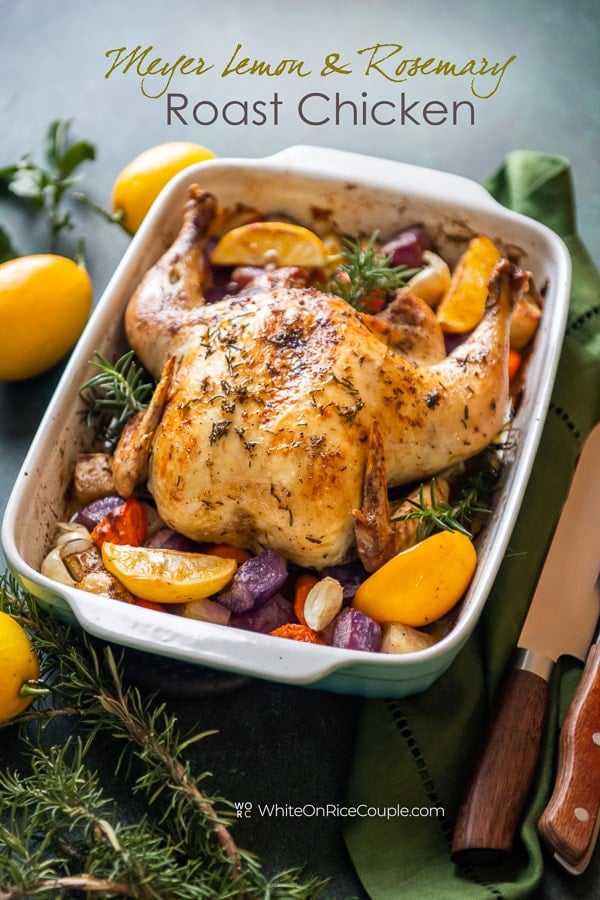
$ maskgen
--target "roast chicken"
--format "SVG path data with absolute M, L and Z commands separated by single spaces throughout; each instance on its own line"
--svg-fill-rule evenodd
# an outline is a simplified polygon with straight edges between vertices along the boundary
M 257 552 L 272 547 L 292 563 L 315 569 L 347 561 L 356 555 L 355 516 L 359 516 L 374 455 L 388 487 L 417 482 L 477 453 L 493 439 L 503 425 L 507 407 L 507 360 L 511 309 L 525 287 L 528 275 L 504 259 L 497 266 L 491 279 L 485 317 L 472 335 L 447 357 L 436 316 L 408 292 L 402 290 L 382 317 L 359 312 L 339 297 L 306 285 L 305 273 L 292 269 L 267 270 L 237 293 L 207 304 L 203 293 L 210 276 L 205 254 L 206 237 L 217 208 L 215 197 L 193 185 L 186 205 L 182 228 L 171 247 L 147 273 L 130 299 L 126 312 L 126 336 L 142 363 L 161 381 L 160 400 L 152 409 L 152 434 L 147 429 L 138 443 L 148 464 L 148 485 L 164 523 L 194 540 L 231 543 Z M 122 479 L 122 493 L 133 491 L 137 474 Z

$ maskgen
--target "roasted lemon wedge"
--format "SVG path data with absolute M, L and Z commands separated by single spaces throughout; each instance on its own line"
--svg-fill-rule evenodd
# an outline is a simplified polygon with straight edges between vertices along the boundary
M 102 545 L 102 557 L 106 569 L 114 575 L 137 597 L 160 603 L 181 603 L 209 597 L 224 588 L 230 581 L 237 567 L 236 560 L 209 555 L 116 544 L 105 541 Z
M 494 267 L 500 259 L 500 254 L 494 243 L 486 235 L 480 235 L 472 239 L 467 249 L 458 262 L 453 272 L 451 283 L 437 310 L 437 317 L 443 330 L 452 333 L 467 333 L 477 326 L 483 317 L 488 293 L 488 286 Z
M 328 263 L 331 256 L 322 240 L 313 232 L 305 227 L 288 222 L 260 221 L 242 225 L 227 232 L 219 239 L 210 257 L 212 263 L 218 265 L 238 265 L 261 266 L 272 263 L 278 266 L 299 266 L 307 268 L 322 267 Z

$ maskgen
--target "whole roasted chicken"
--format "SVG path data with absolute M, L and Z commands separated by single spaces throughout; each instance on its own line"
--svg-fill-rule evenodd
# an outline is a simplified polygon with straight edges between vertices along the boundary
M 268 269 L 235 294 L 207 304 L 202 293 L 209 275 L 205 252 L 206 235 L 216 212 L 216 198 L 193 185 L 186 205 L 182 229 L 171 247 L 141 281 L 126 309 L 126 333 L 133 350 L 160 382 L 151 406 L 123 437 L 115 455 L 115 477 L 120 493 L 130 495 L 139 479 L 146 476 L 160 515 L 169 526 L 195 540 L 229 543 L 254 550 L 273 548 L 293 563 L 318 569 L 356 556 L 356 526 L 365 528 L 370 517 L 386 516 L 386 488 L 423 479 L 477 453 L 493 439 L 503 424 L 507 401 L 507 359 L 511 308 L 526 285 L 526 274 L 504 259 L 495 267 L 484 319 L 471 336 L 447 357 L 435 314 L 408 291 L 402 289 L 380 317 L 358 312 L 342 299 L 306 285 L 305 273 L 295 269 Z M 381 509 L 371 508 L 379 496 Z

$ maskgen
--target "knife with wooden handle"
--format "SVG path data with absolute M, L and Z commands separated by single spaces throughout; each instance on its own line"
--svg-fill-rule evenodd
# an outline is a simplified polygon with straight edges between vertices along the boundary
M 536 771 L 544 728 L 551 673 L 555 662 L 563 655 L 571 655 L 583 661 L 587 655 L 600 613 L 600 598 L 595 584 L 600 562 L 600 422 L 588 436 L 580 455 L 573 480 L 520 635 L 514 660 L 503 687 L 456 822 L 451 853 L 452 859 L 460 865 L 489 865 L 499 863 L 511 852 L 515 833 Z
M 554 852 L 555 859 L 571 874 L 581 874 L 587 867 L 593 853 L 600 825 L 600 642 L 591 646 L 582 676 L 562 726 L 559 750 L 559 761 L 554 791 L 538 823 L 538 832 Z

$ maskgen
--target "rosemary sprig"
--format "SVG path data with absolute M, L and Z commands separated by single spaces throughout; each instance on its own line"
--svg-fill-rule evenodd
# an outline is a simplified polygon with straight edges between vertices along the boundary
M 96 435 L 104 440 L 109 448 L 114 446 L 126 423 L 134 415 L 146 407 L 152 395 L 154 387 L 151 377 L 135 360 L 133 351 L 128 351 L 113 363 L 97 352 L 90 363 L 100 371 L 81 386 L 79 393 L 86 408 L 85 418 L 86 424 L 94 429 Z
M 454 500 L 437 499 L 435 476 L 429 483 L 429 503 L 425 502 L 426 485 L 422 483 L 419 487 L 419 502 L 408 500 L 415 507 L 412 511 L 401 516 L 393 517 L 392 521 L 418 520 L 416 537 L 417 541 L 423 540 L 436 530 L 458 531 L 472 538 L 471 524 L 476 517 L 488 515 L 491 511 L 488 503 L 500 475 L 501 463 L 498 453 L 498 446 L 493 442 L 473 460 L 473 469 L 461 485 L 459 496 Z
M 197 786 L 210 774 L 194 775 L 188 756 L 188 748 L 213 732 L 181 736 L 175 717 L 152 697 L 143 697 L 138 689 L 124 686 L 120 662 L 108 647 L 99 653 L 89 638 L 41 610 L 10 576 L 0 576 L 0 598 L 7 611 L 30 623 L 34 647 L 41 657 L 47 681 L 52 681 L 53 705 L 31 709 L 9 727 L 20 727 L 24 751 L 35 718 L 41 725 L 29 744 L 30 774 L 0 773 L 0 900 L 19 900 L 36 895 L 65 897 L 77 894 L 132 897 L 141 900 L 185 900 L 241 897 L 306 900 L 317 897 L 323 885 L 322 878 L 301 878 L 298 870 L 286 870 L 268 880 L 255 857 L 236 846 L 231 831 L 234 807 L 221 797 L 210 797 Z M 120 822 L 116 802 L 107 794 L 87 759 L 102 736 L 122 743 L 118 774 L 120 798 L 126 789 L 143 796 L 145 813 L 136 821 Z M 57 747 L 48 743 L 45 724 L 63 708 L 78 733 Z
M 404 285 L 419 270 L 410 269 L 403 265 L 392 267 L 391 262 L 392 257 L 382 254 L 376 245 L 379 232 L 375 231 L 365 243 L 348 239 L 344 241 L 342 252 L 343 261 L 329 281 L 328 288 L 331 292 L 341 297 L 360 311 L 376 312 L 388 293 Z
M 37 165 L 27 153 L 16 163 L 0 168 L 0 180 L 5 180 L 9 191 L 16 196 L 26 199 L 46 217 L 50 227 L 50 248 L 54 249 L 58 235 L 63 229 L 72 230 L 74 226 L 71 212 L 64 209 L 63 199 L 81 178 L 74 172 L 83 162 L 95 159 L 96 152 L 94 144 L 84 140 L 70 143 L 68 137 L 71 120 L 55 120 L 50 125 L 47 131 L 45 142 L 45 165 Z

